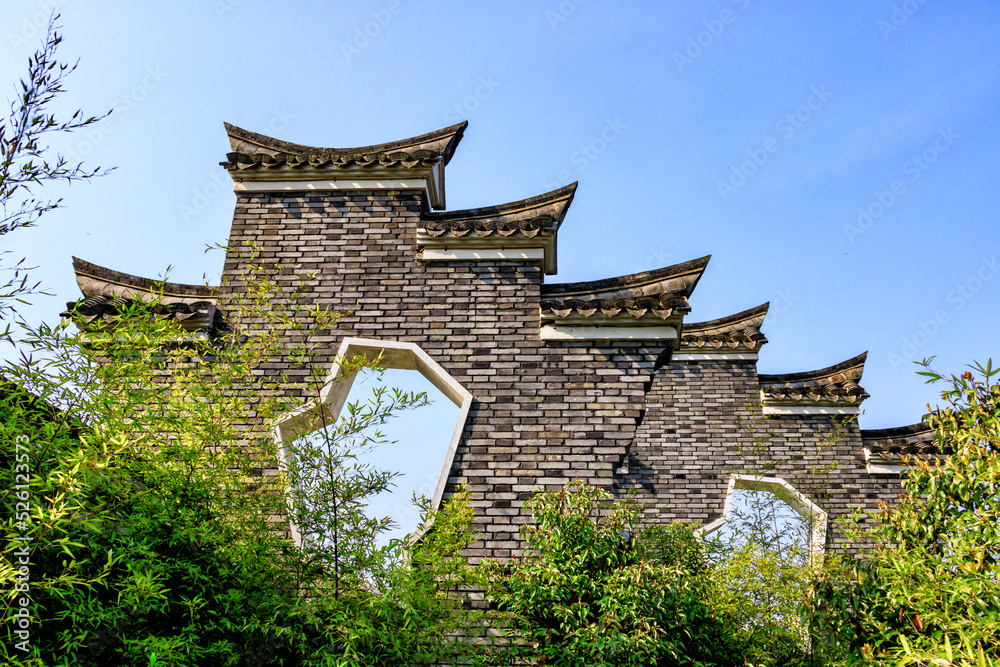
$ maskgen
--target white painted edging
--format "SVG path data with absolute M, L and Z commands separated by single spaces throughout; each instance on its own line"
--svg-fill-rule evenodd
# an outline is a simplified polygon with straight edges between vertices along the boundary
M 871 475 L 899 475 L 905 470 L 910 467 L 900 462 L 893 463 L 896 459 L 889 459 L 879 456 L 875 456 L 869 448 L 866 447 L 863 449 L 867 472 Z
M 716 352 L 679 352 L 672 354 L 671 361 L 698 361 L 721 360 L 742 360 L 757 361 L 759 358 L 757 353 L 741 352 L 714 351 Z
M 556 325 L 544 325 L 540 331 L 540 339 L 546 340 L 677 340 L 677 330 L 672 326 L 610 326 L 604 327 L 594 326 Z
M 347 338 L 342 342 L 320 395 L 327 423 L 335 423 L 346 402 L 357 374 L 346 376 L 340 379 L 341 361 L 361 355 L 368 361 L 373 361 L 381 355 L 381 363 L 386 369 L 417 370 L 461 409 L 445 458 L 432 501 L 432 507 L 439 510 L 450 471 L 472 402 L 473 396 L 426 353 L 413 343 L 354 338 Z M 288 453 L 285 444 L 322 426 L 322 422 L 315 413 L 315 404 L 309 404 L 278 418 L 273 432 L 279 447 L 279 465 L 286 470 Z M 295 525 L 291 523 L 292 536 L 296 544 L 301 546 L 302 539 Z M 417 539 L 422 533 L 417 532 L 411 538 Z
M 444 261 L 462 261 L 497 260 L 512 261 L 545 260 L 545 250 L 541 248 L 522 248 L 514 247 L 510 248 L 490 249 L 462 248 L 449 250 L 429 247 L 424 247 L 420 259 L 427 262 Z
M 812 521 L 813 525 L 810 537 L 810 554 L 812 559 L 817 562 L 822 560 L 826 541 L 827 513 L 780 477 L 767 477 L 750 475 L 732 474 L 729 481 L 722 517 L 700 528 L 697 533 L 704 535 L 719 529 L 728 521 L 734 492 L 737 488 L 756 491 L 772 491 L 776 488 L 782 489 L 780 497 L 788 503 L 796 512 Z

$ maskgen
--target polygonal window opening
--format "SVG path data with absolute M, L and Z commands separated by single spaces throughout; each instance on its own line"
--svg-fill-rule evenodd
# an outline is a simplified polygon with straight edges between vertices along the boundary
M 439 480 L 452 433 L 460 408 L 452 402 L 426 378 L 415 370 L 389 369 L 382 372 L 366 370 L 359 373 L 347 398 L 347 405 L 371 403 L 374 390 L 389 388 L 410 394 L 426 394 L 429 404 L 397 414 L 377 428 L 384 443 L 364 450 L 358 458 L 358 463 L 398 473 L 391 489 L 370 498 L 369 510 L 370 516 L 389 516 L 396 526 L 379 537 L 380 544 L 415 532 L 418 528 L 420 513 L 412 501 L 414 495 L 432 498 Z M 374 438 L 375 433 L 367 432 L 354 439 L 359 446 L 365 437 Z
M 749 541 L 779 553 L 804 554 L 811 560 L 821 559 L 825 547 L 827 514 L 783 479 L 748 475 L 733 475 L 730 479 L 722 517 L 700 529 L 703 535 L 716 537 L 737 548 Z
M 308 405 L 279 419 L 275 431 L 285 469 L 289 469 L 289 445 L 325 445 L 338 451 L 345 450 L 351 442 L 362 445 L 360 454 L 344 461 L 345 469 L 352 467 L 400 471 L 404 474 L 392 480 L 396 485 L 394 489 L 368 497 L 366 515 L 372 517 L 390 516 L 399 527 L 388 533 L 381 533 L 380 543 L 413 531 L 417 526 L 420 512 L 409 502 L 413 492 L 430 497 L 434 509 L 440 505 L 448 475 L 473 397 L 466 390 L 415 344 L 348 338 L 341 346 L 318 403 Z M 382 392 L 383 402 L 395 400 L 390 387 L 411 393 L 424 392 L 440 397 L 437 408 L 425 407 L 410 411 L 375 426 L 381 433 L 379 440 L 399 441 L 394 445 L 369 446 L 374 433 L 358 434 L 351 438 L 344 438 L 341 418 L 351 419 L 348 406 L 355 402 L 360 413 L 371 409 L 373 389 Z M 371 362 L 378 358 L 386 373 L 363 372 L 337 379 L 341 372 L 339 360 L 349 360 L 360 356 Z M 292 525 L 293 538 L 297 544 L 303 543 L 296 526 Z M 299 475 L 299 482 L 308 481 L 308 476 Z

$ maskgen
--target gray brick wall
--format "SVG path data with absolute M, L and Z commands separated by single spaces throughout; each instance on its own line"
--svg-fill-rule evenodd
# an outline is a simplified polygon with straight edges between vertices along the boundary
M 327 345 L 313 361 L 330 365 L 342 340 L 350 336 L 416 343 L 475 397 L 448 480 L 448 493 L 461 483 L 469 487 L 482 539 L 474 545 L 473 556 L 508 557 L 519 548 L 518 529 L 527 519 L 522 504 L 535 488 L 556 489 L 576 477 L 622 494 L 635 486 L 651 521 L 711 521 L 720 515 L 730 472 L 765 472 L 785 478 L 836 517 L 857 503 L 871 509 L 878 500 L 892 500 L 898 492 L 898 480 L 867 475 L 857 424 L 848 423 L 838 443 L 824 444 L 836 429 L 833 417 L 776 416 L 756 430 L 772 433 L 758 452 L 746 430 L 759 416 L 757 370 L 753 361 L 676 361 L 652 372 L 663 344 L 640 342 L 546 341 L 540 340 L 539 294 L 543 276 L 538 262 L 480 261 L 424 263 L 417 259 L 416 233 L 423 214 L 421 195 L 405 191 L 352 191 L 343 193 L 239 195 L 230 240 L 233 250 L 245 242 L 258 243 L 262 262 L 279 270 L 283 287 L 290 291 L 303 275 L 316 274 L 306 301 L 350 312 L 319 339 Z M 268 371 L 301 378 L 304 372 L 286 359 L 275 363 Z M 232 250 L 225 264 L 225 279 L 237 277 L 244 263 Z M 836 470 L 816 476 L 810 472 L 836 463 Z M 273 307 L 288 307 L 279 297 Z M 835 529 L 830 539 L 843 542 Z

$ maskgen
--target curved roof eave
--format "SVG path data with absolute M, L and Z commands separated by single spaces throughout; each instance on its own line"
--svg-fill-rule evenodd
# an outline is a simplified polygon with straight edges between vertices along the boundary
M 381 144 L 352 148 L 331 148 L 307 146 L 284 141 L 243 129 L 228 123 L 224 123 L 233 152 L 251 154 L 262 152 L 297 154 L 358 154 L 387 153 L 403 151 L 428 150 L 440 154 L 445 165 L 449 162 L 468 124 L 467 120 L 458 124 L 411 138 Z
M 748 325 L 752 325 L 758 328 L 762 325 L 769 307 L 768 302 L 744 311 L 720 318 L 703 322 L 691 323 L 684 323 L 684 333 L 696 334 L 709 332 L 715 330 L 723 330 L 731 328 L 744 328 Z
M 810 371 L 782 374 L 760 374 L 758 378 L 761 385 L 769 385 L 796 382 L 818 382 L 824 380 L 831 382 L 839 382 L 847 379 L 858 380 L 862 377 L 864 365 L 867 355 L 867 351 L 840 363 L 821 369 Z M 839 374 L 843 378 L 836 378 Z
M 674 278 L 678 285 L 671 290 L 685 297 L 689 297 L 700 279 L 711 257 L 709 255 L 694 260 L 650 271 L 593 281 L 544 285 L 542 287 L 542 296 L 556 296 L 561 297 L 591 295 L 608 292 L 637 289 Z
M 74 256 L 73 263 L 78 285 L 85 296 L 103 295 L 109 292 L 116 293 L 122 291 L 134 292 L 139 291 L 162 290 L 163 295 L 183 299 L 193 297 L 201 299 L 214 299 L 217 288 L 212 286 L 175 283 L 155 280 L 120 272 L 85 261 Z
M 469 209 L 426 213 L 423 218 L 429 222 L 439 222 L 459 220 L 467 220 L 487 218 L 502 218 L 519 219 L 525 216 L 519 214 L 537 212 L 541 209 L 549 208 L 556 214 L 552 216 L 557 226 L 562 222 L 575 195 L 579 183 L 575 182 L 561 188 L 539 195 L 512 202 L 491 206 Z

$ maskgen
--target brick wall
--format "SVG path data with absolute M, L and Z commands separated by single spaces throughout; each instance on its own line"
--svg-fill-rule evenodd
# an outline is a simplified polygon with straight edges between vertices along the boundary
M 301 277 L 314 273 L 306 301 L 350 312 L 318 339 L 326 344 L 313 362 L 329 366 L 345 336 L 416 343 L 475 397 L 448 479 L 447 493 L 462 483 L 469 487 L 482 539 L 474 545 L 474 556 L 507 557 L 519 548 L 518 529 L 526 520 L 522 503 L 537 488 L 555 489 L 576 477 L 621 493 L 635 486 L 651 520 L 709 522 L 720 515 L 730 472 L 761 472 L 785 478 L 836 517 L 854 503 L 871 508 L 878 500 L 895 498 L 899 481 L 867 475 L 857 424 L 847 423 L 838 442 L 830 442 L 836 419 L 826 416 L 780 416 L 757 427 L 758 447 L 754 448 L 752 424 L 759 418 L 759 384 L 754 360 L 675 361 L 653 372 L 654 362 L 665 347 L 657 342 L 543 341 L 540 337 L 539 295 L 543 276 L 538 262 L 492 261 L 420 262 L 415 238 L 424 213 L 422 196 L 414 191 L 352 191 L 343 193 L 239 195 L 229 244 L 234 250 L 246 242 L 257 243 L 263 263 L 279 271 L 283 287 L 290 291 Z M 286 359 L 273 364 L 269 371 L 301 378 L 305 372 Z M 237 277 L 245 263 L 232 250 L 225 264 L 225 280 Z M 836 469 L 817 476 L 812 472 L 835 465 Z M 289 307 L 278 298 L 273 307 Z

